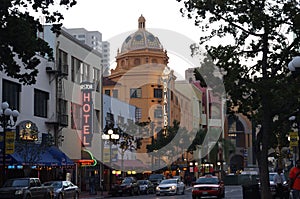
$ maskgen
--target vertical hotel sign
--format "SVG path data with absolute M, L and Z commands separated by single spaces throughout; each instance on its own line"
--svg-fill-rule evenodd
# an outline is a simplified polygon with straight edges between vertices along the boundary
M 82 82 L 80 86 L 81 87 L 82 99 L 82 144 L 86 147 L 90 147 L 91 145 L 93 134 L 93 104 L 92 99 L 93 83 L 87 82 Z

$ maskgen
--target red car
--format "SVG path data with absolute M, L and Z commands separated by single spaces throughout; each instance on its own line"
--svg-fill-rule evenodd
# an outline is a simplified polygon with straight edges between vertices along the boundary
M 209 196 L 215 196 L 218 198 L 224 198 L 225 196 L 225 189 L 223 181 L 219 180 L 219 178 L 215 176 L 209 175 L 205 175 L 205 176 L 198 178 L 195 183 L 192 190 L 192 197 L 193 199 Z

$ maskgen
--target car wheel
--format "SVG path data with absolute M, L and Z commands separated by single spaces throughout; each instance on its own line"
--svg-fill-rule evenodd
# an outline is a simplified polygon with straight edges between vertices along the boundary
M 131 189 L 130 191 L 130 195 L 133 196 L 134 194 L 134 189 Z
M 63 195 L 61 193 L 58 195 L 58 199 L 63 199 Z
M 183 196 L 185 193 L 185 188 L 183 188 L 182 193 Z
M 80 193 L 76 192 L 74 198 L 75 199 L 79 199 L 79 194 Z

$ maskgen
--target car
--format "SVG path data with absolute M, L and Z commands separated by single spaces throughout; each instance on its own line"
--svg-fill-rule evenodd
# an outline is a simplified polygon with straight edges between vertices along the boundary
M 156 188 L 156 194 L 157 196 L 162 195 L 173 195 L 180 194 L 180 192 L 183 196 L 185 192 L 185 185 L 181 180 L 174 178 L 169 178 L 171 179 L 166 179 L 161 181 L 160 183 Z
M 150 175 L 148 180 L 150 181 L 154 184 L 155 188 L 161 181 L 165 179 L 165 176 L 162 174 L 152 174 Z
M 206 175 L 198 178 L 193 186 L 192 191 L 192 197 L 193 199 L 200 198 L 203 196 L 205 197 L 209 196 L 213 196 L 219 198 L 224 198 L 225 196 L 225 187 L 223 181 L 222 181 L 216 176 L 210 175 Z
M 274 172 L 270 172 L 269 175 L 270 187 L 271 193 L 274 199 L 276 196 L 276 186 L 274 182 L 274 176 L 278 173 Z M 282 173 L 281 175 L 284 181 L 283 184 L 283 192 L 284 192 L 283 194 L 284 198 L 289 198 L 289 189 L 288 182 L 287 182 L 284 174 Z
M 155 187 L 151 181 L 147 180 L 138 180 L 137 182 L 139 185 L 141 195 L 142 194 L 146 194 L 153 193 L 151 194 L 155 193 Z
M 113 186 L 112 187 L 111 193 L 113 196 L 117 195 L 117 194 L 121 196 L 125 194 L 134 195 L 138 195 L 140 194 L 140 190 L 139 186 L 135 177 L 125 177 L 120 184 L 116 184 Z
M 64 199 L 71 198 L 78 199 L 80 194 L 80 190 L 78 186 L 69 181 L 63 181 L 59 180 L 57 181 L 53 181 L 45 182 L 44 185 L 47 186 L 52 186 L 54 189 L 54 198 L 57 199 Z

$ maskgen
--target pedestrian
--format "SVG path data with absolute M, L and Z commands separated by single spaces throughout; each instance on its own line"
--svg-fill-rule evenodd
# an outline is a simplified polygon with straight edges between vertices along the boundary
M 97 193 L 95 189 L 95 176 L 93 171 L 92 170 L 89 180 L 90 194 L 91 195 L 96 195 Z
M 289 185 L 292 192 L 293 198 L 294 199 L 300 199 L 300 160 L 297 160 L 296 163 L 295 167 L 294 167 L 290 170 L 289 177 Z
M 283 189 L 284 177 L 282 172 L 284 171 L 280 168 L 278 168 L 277 171 L 278 172 L 274 175 L 273 180 L 276 187 L 275 186 L 276 190 L 276 196 L 280 198 L 281 199 L 285 198 L 284 197 L 283 191 L 284 191 Z

